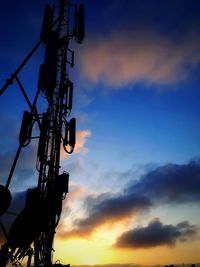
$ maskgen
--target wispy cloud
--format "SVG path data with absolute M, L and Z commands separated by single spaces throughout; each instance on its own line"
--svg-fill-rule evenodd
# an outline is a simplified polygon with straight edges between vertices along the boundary
M 184 242 L 196 235 L 198 231 L 198 229 L 195 225 L 191 225 L 186 221 L 180 223 L 174 226 L 172 225 L 165 225 L 157 218 L 153 219 L 146 227 L 140 227 L 124 232 L 117 240 L 115 247 L 124 248 L 135 248 L 133 249 L 142 248 L 150 248 L 162 245 L 174 246 L 177 241 Z
M 178 41 L 173 40 L 168 37 L 149 30 L 132 31 L 120 30 L 103 37 L 94 37 L 88 40 L 87 44 L 84 48 L 81 55 L 81 70 L 82 76 L 92 83 L 102 83 L 112 88 L 116 88 L 134 84 L 140 82 L 158 84 L 169 84 L 182 81 L 186 79 L 190 73 L 191 68 L 194 68 L 200 61 L 199 48 L 200 50 L 199 39 L 193 34 L 189 34 L 180 40 Z

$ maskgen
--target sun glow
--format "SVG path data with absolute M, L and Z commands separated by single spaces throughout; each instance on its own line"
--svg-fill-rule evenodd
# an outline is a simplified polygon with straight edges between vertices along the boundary
M 106 227 L 102 227 L 97 230 L 93 235 L 86 239 L 70 239 L 68 240 L 56 239 L 55 242 L 56 257 L 60 259 L 63 262 L 69 261 L 72 264 L 88 264 L 86 265 L 104 264 L 109 262 L 113 262 L 113 256 L 114 250 L 113 252 L 112 246 L 115 242 L 117 236 L 119 232 L 119 226 L 114 228 Z
M 161 264 L 165 265 L 171 263 L 178 264 L 183 260 L 186 264 L 188 261 L 188 253 L 186 252 L 191 252 L 191 260 L 194 262 L 198 262 L 198 242 L 193 241 L 193 244 L 182 243 L 175 250 L 171 247 L 164 246 L 147 249 L 117 249 L 112 245 L 115 243 L 117 236 L 117 228 L 111 229 L 107 228 L 96 231 L 90 238 L 84 239 L 79 238 L 66 240 L 59 238 L 55 239 L 54 250 L 55 248 L 54 263 L 58 258 L 62 264 L 81 265 L 96 265 L 117 263 L 119 262 L 123 264 L 135 263 L 145 265 L 157 264 Z

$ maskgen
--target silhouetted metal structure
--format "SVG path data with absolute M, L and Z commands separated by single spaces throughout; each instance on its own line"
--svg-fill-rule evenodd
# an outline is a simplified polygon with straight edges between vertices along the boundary
M 6 185 L 0 185 L 0 217 L 8 210 L 11 199 L 11 195 L 9 189 L 9 185 L 22 148 L 26 147 L 30 142 L 32 138 L 32 128 L 36 122 L 39 126 L 40 132 L 37 155 L 37 169 L 39 173 L 37 188 L 28 189 L 24 208 L 14 221 L 8 233 L 7 233 L 1 221 L 1 225 L 7 239 L 0 251 L 0 266 L 5 267 L 8 263 L 14 266 L 20 266 L 20 260 L 27 256 L 27 267 L 33 266 L 38 267 L 63 266 L 60 264 L 52 264 L 53 241 L 56 227 L 58 225 L 62 210 L 62 202 L 68 192 L 68 187 L 69 175 L 67 172 L 59 173 L 60 165 L 60 157 L 61 143 L 66 152 L 70 154 L 73 152 L 76 141 L 76 122 L 75 118 L 68 119 L 72 108 L 73 90 L 73 84 L 69 77 L 67 69 L 67 64 L 74 67 L 74 52 L 69 47 L 70 40 L 74 38 L 77 43 L 82 43 L 84 36 L 84 6 L 72 4 L 69 0 L 60 0 L 59 7 L 46 6 L 44 16 L 40 38 L 40 40 L 22 63 L 6 82 L 0 91 L 0 96 L 15 79 L 19 86 L 29 106 L 30 110 L 24 110 L 19 137 L 19 145 Z M 44 43 L 45 49 L 44 63 L 40 65 L 38 86 L 33 103 L 31 103 L 17 75 L 40 45 Z M 47 108 L 43 114 L 38 114 L 37 109 L 37 102 L 40 92 L 44 95 L 48 103 Z M 73 21 L 73 25 L 71 27 L 71 21 Z

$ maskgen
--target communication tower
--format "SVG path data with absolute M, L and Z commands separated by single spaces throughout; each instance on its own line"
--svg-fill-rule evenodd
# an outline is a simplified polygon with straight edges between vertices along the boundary
M 62 202 L 68 192 L 69 174 L 66 172 L 60 173 L 60 157 L 61 143 L 66 153 L 72 154 L 76 141 L 76 118 L 70 118 L 70 113 L 72 109 L 73 91 L 73 83 L 70 79 L 67 66 L 74 67 L 74 52 L 69 46 L 70 40 L 74 39 L 78 44 L 82 43 L 85 34 L 84 23 L 84 5 L 80 5 L 72 4 L 70 0 L 60 0 L 59 5 L 54 7 L 47 5 L 45 9 L 42 27 L 41 31 L 40 40 L 13 74 L 7 79 L 5 84 L 0 90 L 0 95 L 2 95 L 9 85 L 16 81 L 30 109 L 24 111 L 19 136 L 19 146 L 7 180 L 6 185 L 0 185 L 0 217 L 7 212 L 11 201 L 11 195 L 9 187 L 21 150 L 28 146 L 32 139 L 32 131 L 35 124 L 38 124 L 40 131 L 38 144 L 36 164 L 38 172 L 38 176 L 37 187 L 27 189 L 25 205 L 24 209 L 18 214 L 11 227 L 8 234 L 1 220 L 0 222 L 1 226 L 6 238 L 6 242 L 1 246 L 0 253 L 0 266 L 3 267 L 9 264 L 12 266 L 22 266 L 20 262 L 26 257 L 26 267 L 39 267 L 62 266 L 61 264 L 52 264 L 53 246 L 53 242 L 56 228 L 59 222 L 62 210 Z M 44 60 L 39 69 L 39 73 L 38 84 L 33 103 L 29 99 L 19 79 L 18 74 L 24 66 L 41 44 L 43 44 L 45 48 Z M 41 93 L 47 101 L 47 107 L 41 115 L 37 110 L 37 102 Z

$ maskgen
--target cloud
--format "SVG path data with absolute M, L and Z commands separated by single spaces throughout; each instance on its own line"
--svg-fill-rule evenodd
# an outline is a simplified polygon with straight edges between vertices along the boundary
M 197 234 L 198 230 L 195 225 L 191 225 L 186 221 L 180 223 L 174 226 L 172 225 L 165 225 L 156 218 L 150 222 L 146 227 L 140 227 L 124 232 L 117 240 L 115 247 L 124 248 L 135 248 L 133 249 L 142 248 L 150 248 L 162 245 L 172 246 L 176 244 L 177 241 L 184 242 L 188 241 L 192 237 Z
M 86 199 L 85 204 L 88 216 L 82 219 L 77 219 L 74 223 L 75 227 L 72 231 L 60 233 L 60 235 L 63 238 L 71 236 L 86 236 L 92 233 L 100 226 L 104 224 L 112 224 L 117 221 L 126 219 L 130 217 L 131 215 L 136 214 L 145 210 L 149 208 L 151 204 L 148 199 L 142 196 L 125 194 L 119 195 L 114 195 L 107 193 L 100 195 L 96 197 L 94 196 L 90 196 Z
M 165 203 L 166 204 L 176 204 L 193 203 L 200 204 L 200 161 L 194 161 L 187 164 L 180 165 L 176 164 L 169 164 L 159 167 L 154 170 L 149 172 L 143 176 L 136 182 L 129 183 L 125 189 L 126 194 L 144 194 L 148 198 L 156 205 Z
M 85 144 L 87 140 L 91 135 L 91 134 L 90 130 L 83 130 L 81 131 L 77 131 L 76 136 L 76 143 L 74 151 L 74 153 L 80 153 L 84 155 L 88 152 L 87 147 L 86 149 Z M 65 159 L 68 155 L 64 150 L 62 146 L 61 151 L 61 160 Z
M 125 186 L 123 190 L 117 194 L 108 193 L 104 193 L 97 196 L 90 196 L 84 201 L 82 209 L 86 209 L 86 216 L 83 218 L 76 218 L 73 224 L 74 228 L 70 231 L 63 231 L 59 234 L 64 238 L 72 236 L 87 236 L 93 233 L 99 226 L 106 224 L 114 224 L 127 219 L 131 220 L 134 215 L 138 215 L 156 206 L 167 204 L 179 205 L 184 204 L 191 203 L 199 205 L 200 201 L 200 163 L 198 162 L 191 162 L 184 165 L 170 164 L 156 168 L 154 171 L 150 171 L 144 175 L 137 181 L 133 181 Z M 131 177 L 131 171 L 126 173 Z M 119 177 L 119 179 L 123 179 L 123 177 Z
M 75 153 L 83 153 L 83 154 L 87 153 L 88 150 L 84 147 L 85 144 L 87 140 L 87 138 L 91 136 L 91 132 L 88 130 L 84 130 L 82 131 L 78 131 L 77 134 L 77 140 L 75 148 Z
M 132 85 L 136 83 L 141 82 L 160 85 L 161 84 L 165 85 L 182 81 L 186 79 L 189 76 L 191 68 L 195 68 L 200 61 L 200 56 L 199 52 L 200 46 L 199 38 L 194 35 L 196 34 L 189 34 L 178 41 L 173 40 L 168 37 L 155 32 L 140 29 L 142 30 L 134 31 L 119 30 L 107 36 L 101 37 L 96 37 L 88 38 L 87 46 L 84 47 L 80 56 L 82 77 L 95 84 L 100 83 L 116 88 L 124 86 Z
M 64 202 L 63 200 L 62 212 L 62 216 L 61 223 L 62 225 L 62 219 L 65 220 L 65 217 L 69 216 L 70 211 L 71 213 L 71 208 L 73 205 L 74 201 L 76 201 L 76 199 L 79 199 L 83 197 L 86 193 L 86 188 L 82 186 L 76 184 L 72 182 L 70 182 L 69 188 L 70 188 L 66 198 Z

